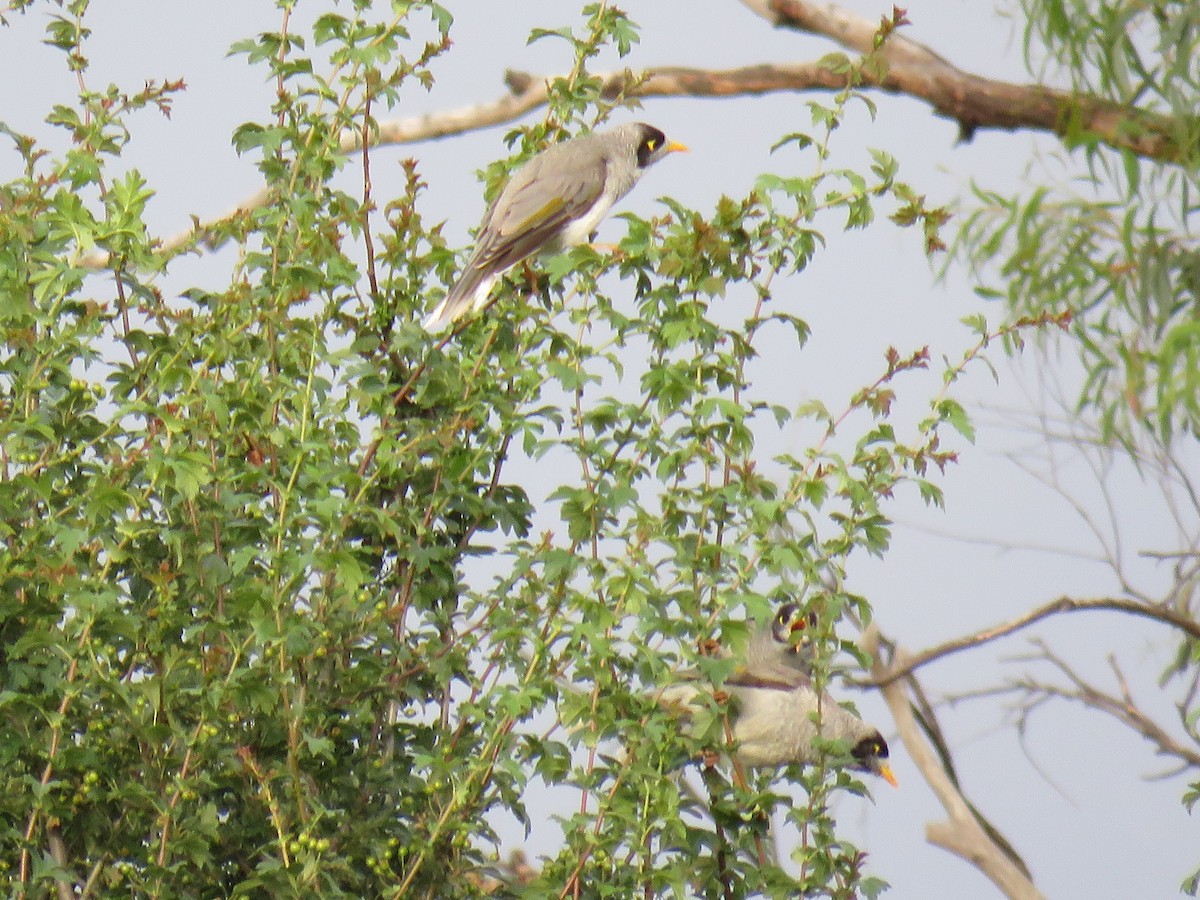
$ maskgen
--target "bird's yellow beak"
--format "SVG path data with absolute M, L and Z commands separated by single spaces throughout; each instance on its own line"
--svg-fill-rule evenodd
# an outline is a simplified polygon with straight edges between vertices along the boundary
M 893 788 L 898 788 L 898 781 L 893 771 L 888 763 L 884 762 L 880 762 L 878 771 L 880 776 L 890 784 Z
M 685 145 L 675 142 L 669 142 L 666 147 L 666 152 L 689 152 L 689 148 Z

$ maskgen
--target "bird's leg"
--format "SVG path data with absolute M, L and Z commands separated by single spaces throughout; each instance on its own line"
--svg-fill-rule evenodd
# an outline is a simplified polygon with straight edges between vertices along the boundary
M 539 287 L 540 277 L 527 260 L 522 260 L 521 264 L 522 272 L 522 279 L 527 285 L 531 283 L 534 294 L 538 291 Z
M 538 299 L 548 308 L 550 307 L 548 292 L 544 291 L 543 278 L 530 264 L 528 260 L 524 260 L 520 263 L 521 269 L 521 281 L 527 297 Z
M 589 234 L 587 244 L 592 249 L 597 252 L 605 253 L 613 256 L 621 251 L 619 245 L 606 243 L 597 243 L 598 231 L 594 230 Z

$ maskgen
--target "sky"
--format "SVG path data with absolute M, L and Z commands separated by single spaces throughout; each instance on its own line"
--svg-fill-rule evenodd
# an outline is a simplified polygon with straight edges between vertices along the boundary
M 1046 442 L 1018 424 L 1045 405 L 1038 384 L 1051 375 L 1069 386 L 1080 377 L 1070 358 L 1030 353 L 1012 364 L 995 351 L 996 378 L 978 366 L 955 393 L 977 415 L 978 437 L 945 476 L 946 510 L 926 508 L 914 494 L 900 496 L 890 511 L 899 524 L 884 560 L 857 559 L 848 586 L 872 600 L 881 629 L 913 651 L 999 622 L 1060 595 L 1105 596 L 1119 590 L 1110 567 L 1096 560 L 1097 539 L 1074 504 L 1021 467 L 1049 472 Z M 1053 898 L 1170 897 L 1197 862 L 1200 831 L 1180 805 L 1183 779 L 1147 780 L 1166 768 L 1142 739 L 1095 713 L 1058 704 L 1038 711 L 1022 738 L 1001 700 L 958 702 L 941 716 L 970 796 L 1022 853 L 1041 891 Z M 127 158 L 159 191 L 150 209 L 150 224 L 167 236 L 232 208 L 260 187 L 253 160 L 235 155 L 229 135 L 269 104 L 273 87 L 225 52 L 234 40 L 277 25 L 278 12 L 267 2 L 195 4 L 124 0 L 94 6 L 91 82 L 138 88 L 146 78 L 186 78 L 170 122 L 148 112 L 139 115 Z M 907 353 L 928 344 L 934 357 L 957 358 L 971 342 L 961 317 L 983 311 L 994 324 L 1002 311 L 979 300 L 961 267 L 940 282 L 921 251 L 920 233 L 883 223 L 860 232 L 827 231 L 828 246 L 804 273 L 776 286 L 814 329 L 809 345 L 778 378 L 785 403 L 816 397 L 835 404 L 878 373 L 889 345 Z M 957 127 L 907 98 L 877 95 L 874 121 L 861 109 L 849 117 L 836 143 L 839 164 L 859 166 L 872 146 L 898 157 L 901 177 L 937 205 L 965 195 L 973 179 L 1003 193 L 1036 180 L 1066 180 L 1073 170 L 1054 140 L 1029 134 L 978 132 L 970 144 L 959 144 Z M 790 119 L 808 126 L 804 96 L 781 95 L 754 99 L 650 100 L 639 115 L 693 150 L 657 165 L 619 209 L 649 215 L 662 195 L 708 210 L 720 195 L 742 196 L 760 173 L 808 163 L 767 152 Z M 530 28 L 579 23 L 574 4 L 548 1 L 452 2 L 454 49 L 435 64 L 436 89 L 409 92 L 401 117 L 496 99 L 506 67 L 550 75 L 571 63 L 559 42 L 526 43 Z M 973 868 L 924 842 L 924 824 L 945 816 L 895 739 L 892 757 L 901 788 L 877 788 L 874 802 L 844 797 L 838 811 L 849 838 L 871 853 L 870 871 L 892 883 L 890 897 L 932 900 L 1000 896 Z M 642 42 L 621 65 L 730 66 L 815 59 L 835 48 L 826 41 L 772 29 L 734 0 L 629 0 L 622 6 L 641 27 Z M 371 155 L 377 197 L 400 188 L 399 159 L 414 156 L 425 181 L 424 214 L 445 221 L 450 242 L 465 246 L 484 208 L 477 170 L 506 154 L 501 126 L 433 143 L 379 149 Z M 1113 650 L 1138 697 L 1170 721 L 1171 702 L 1155 683 L 1174 646 L 1162 628 L 1110 614 L 1090 614 L 1051 621 L 1037 632 L 1088 674 L 1108 685 L 1106 655 Z M 907 34 L 974 74 L 1023 82 L 1019 26 L 991 5 L 959 0 L 911 1 Z M 54 52 L 40 45 L 44 5 L 0 30 L 0 84 L 6 85 L 2 117 L 14 130 L 60 140 L 39 120 L 50 103 L 68 101 L 76 87 Z M 1123 564 L 1135 584 L 1161 589 L 1165 575 L 1137 553 L 1174 546 L 1174 534 L 1156 488 L 1118 464 L 1109 475 Z M 1020 636 L 934 664 L 922 674 L 933 697 L 963 693 L 1033 669 L 1015 659 L 1030 649 Z M 1052 465 L 1080 507 L 1098 514 L 1107 508 L 1087 465 L 1063 450 Z M 859 709 L 890 738 L 890 718 L 880 698 L 854 694 Z M 172 277 L 188 285 L 215 262 L 204 258 L 180 261 Z M 892 5 L 857 0 L 842 4 L 876 21 Z M 15 155 L 0 148 L 0 178 L 15 177 Z M 767 454 L 799 449 L 804 436 L 797 432 Z M 530 855 L 555 837 L 546 831 L 531 838 Z M 616 236 L 621 223 L 609 221 L 600 232 Z M 596 68 L 618 64 L 608 55 Z

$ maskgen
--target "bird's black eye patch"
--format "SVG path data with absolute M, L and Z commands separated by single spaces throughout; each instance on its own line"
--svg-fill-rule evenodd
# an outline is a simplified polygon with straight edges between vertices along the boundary
M 666 141 L 665 135 L 659 130 L 650 126 L 644 126 L 642 139 L 637 150 L 637 159 L 639 168 L 646 168 L 655 152 L 665 145 Z
M 880 735 L 876 734 L 860 740 L 851 751 L 851 755 L 858 761 L 863 762 L 871 758 L 887 759 L 889 755 L 889 749 L 885 739 Z

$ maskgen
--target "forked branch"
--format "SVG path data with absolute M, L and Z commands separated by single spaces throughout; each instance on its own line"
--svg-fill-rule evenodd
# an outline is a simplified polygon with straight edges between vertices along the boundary
M 890 665 L 884 662 L 880 653 L 878 632 L 873 626 L 863 635 L 863 649 L 874 658 L 872 674 L 893 716 L 901 742 L 948 815 L 948 820 L 929 823 L 926 828 L 927 840 L 966 861 L 987 877 L 1011 900 L 1040 900 L 1043 896 L 1026 873 L 1010 858 L 1006 849 L 991 838 L 980 824 L 969 803 L 952 779 L 917 722 L 905 683 L 893 672 L 907 669 L 907 661 L 902 650 L 895 651 Z

